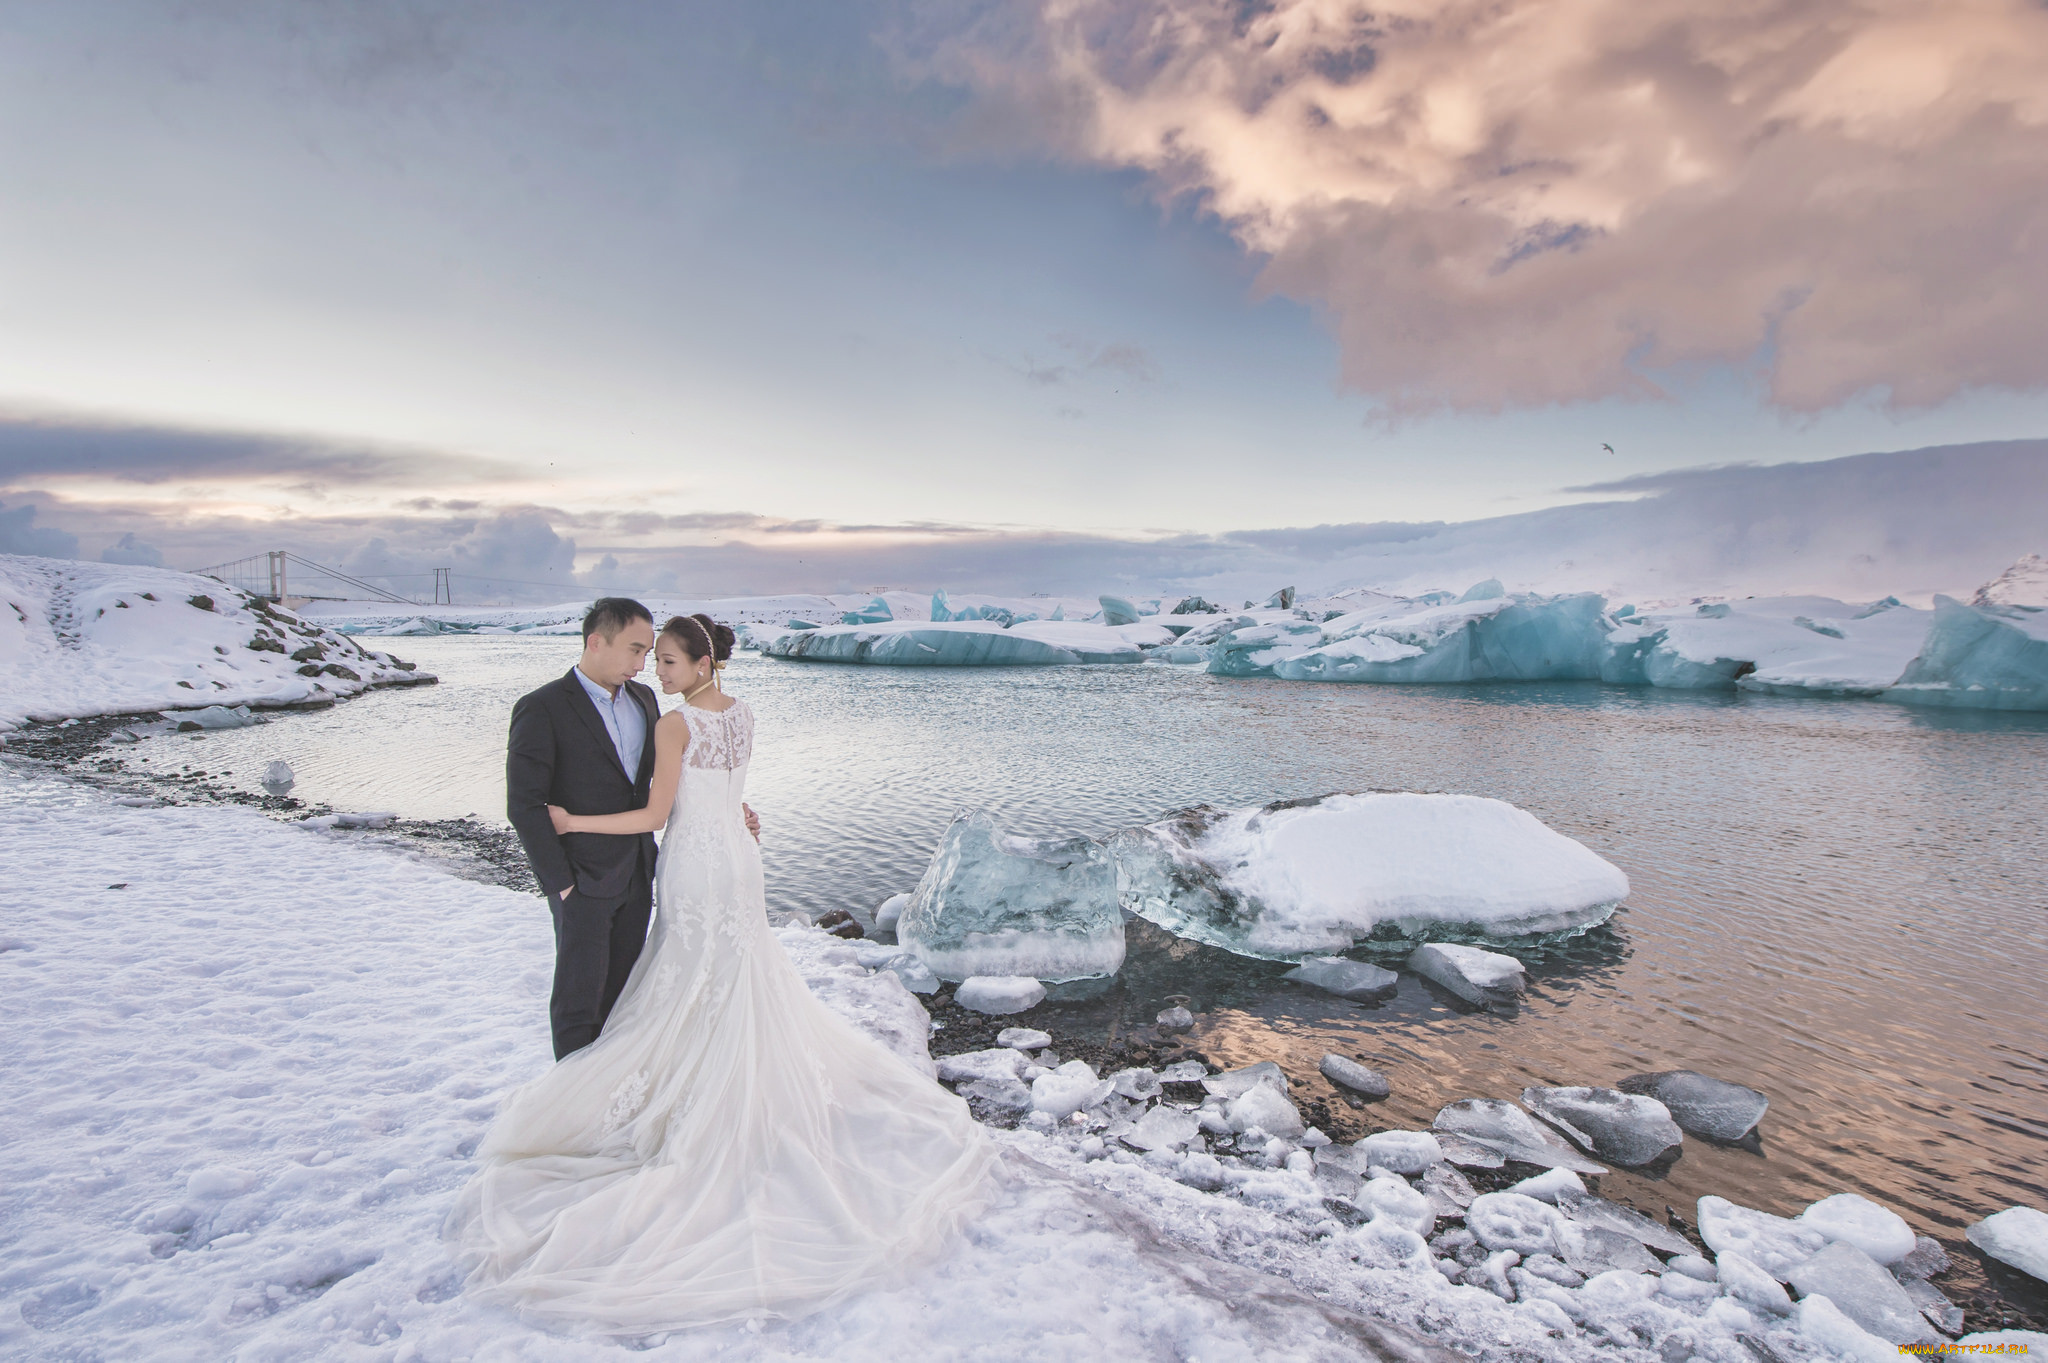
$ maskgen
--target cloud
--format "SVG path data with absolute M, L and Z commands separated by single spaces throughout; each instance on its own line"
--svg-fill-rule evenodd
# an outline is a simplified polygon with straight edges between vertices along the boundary
M 1348 0 L 1037 0 L 1028 8 L 964 1 L 926 6 L 924 26 L 895 41 L 917 67 L 984 96 L 980 126 L 1022 125 L 1061 154 L 1145 172 L 1159 192 L 1213 212 L 1263 264 L 1262 287 L 1316 304 L 1341 342 L 1345 380 L 1393 413 L 1502 408 L 1657 392 L 1656 375 L 1709 363 L 1758 367 L 1781 408 L 1815 412 L 1873 391 L 1897 406 L 1934 405 L 1975 386 L 2039 389 L 2048 378 L 2048 77 L 2048 6 L 2029 0 L 1705 0 L 1393 0 L 1367 8 Z
M 17 486 L 28 480 L 53 481 L 95 477 L 145 485 L 204 478 L 295 480 L 304 488 L 336 483 L 410 486 L 513 476 L 519 471 L 493 461 L 439 451 L 355 444 L 278 434 L 255 434 L 85 420 L 56 420 L 0 415 L 0 485 Z
M 66 558 L 74 556 L 78 546 L 77 536 L 58 529 L 33 526 L 38 511 L 35 506 L 25 505 L 10 509 L 0 503 L 0 553 Z
M 107 563 L 160 567 L 164 566 L 165 560 L 159 549 L 138 539 L 134 532 L 125 532 L 117 542 L 102 551 L 101 560 Z
M 1818 593 L 1854 600 L 1970 591 L 2026 553 L 2048 553 L 2048 439 L 1869 454 L 1815 463 L 1697 468 L 1619 479 L 1576 490 L 1606 499 L 1463 523 L 1377 522 L 1252 529 L 1220 534 L 1091 534 L 1002 526 L 837 524 L 748 514 L 653 517 L 512 506 L 487 515 L 302 516 L 262 520 L 189 514 L 147 502 L 113 508 L 46 497 L 40 506 L 0 507 L 0 551 L 73 555 L 78 535 L 33 524 L 38 514 L 84 532 L 112 554 L 156 550 L 178 567 L 215 563 L 261 548 L 283 548 L 416 599 L 429 599 L 436 568 L 451 568 L 457 603 L 570 601 L 600 590 L 699 597 L 944 586 L 957 592 L 1151 595 L 1194 591 L 1229 605 L 1291 583 L 1312 595 L 1359 584 L 1406 591 L 1462 587 L 1498 575 L 1512 591 L 1602 591 L 1639 602 L 1711 595 Z M 336 590 L 293 569 L 301 591 Z

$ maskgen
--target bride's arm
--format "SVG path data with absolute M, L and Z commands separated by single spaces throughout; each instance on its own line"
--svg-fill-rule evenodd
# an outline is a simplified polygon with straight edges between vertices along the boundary
M 684 754 L 689 741 L 688 724 L 680 712 L 672 711 L 660 719 L 655 726 L 656 762 L 652 777 L 649 803 L 640 810 L 608 815 L 574 815 L 557 806 L 548 806 L 556 833 L 633 834 L 656 831 L 666 825 L 678 789 Z

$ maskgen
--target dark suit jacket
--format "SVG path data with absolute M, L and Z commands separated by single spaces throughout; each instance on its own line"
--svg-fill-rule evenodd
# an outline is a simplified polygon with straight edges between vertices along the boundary
M 656 848 L 652 834 L 555 834 L 546 806 L 553 803 L 581 815 L 602 815 L 632 811 L 647 805 L 655 757 L 655 726 L 660 713 L 652 690 L 640 683 L 628 680 L 624 688 L 646 715 L 646 739 L 638 772 L 626 773 L 602 718 L 573 670 L 521 698 L 513 707 L 507 753 L 508 814 L 542 889 L 553 895 L 573 885 L 579 895 L 598 901 L 623 894 L 636 869 L 653 869 Z

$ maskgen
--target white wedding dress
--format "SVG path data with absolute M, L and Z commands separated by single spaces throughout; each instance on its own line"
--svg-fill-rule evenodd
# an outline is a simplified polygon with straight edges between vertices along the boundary
M 759 850 L 743 825 L 742 794 L 752 748 L 753 714 L 742 701 L 722 713 L 682 707 L 690 732 L 684 772 L 657 863 L 657 914 L 641 956 L 600 1038 L 510 1095 L 478 1153 L 484 1164 L 451 1213 L 447 1232 L 471 1270 L 470 1289 L 552 1325 L 636 1335 L 742 1318 L 799 1316 L 895 1278 L 945 1242 L 980 1206 L 995 1155 L 964 1103 L 815 1000 L 767 925 Z

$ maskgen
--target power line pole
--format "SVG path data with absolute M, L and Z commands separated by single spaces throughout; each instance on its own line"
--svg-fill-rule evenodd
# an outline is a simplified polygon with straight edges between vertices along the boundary
M 445 604 L 452 605 L 452 568 L 441 567 L 434 569 L 435 579 L 434 604 L 438 605 Z

